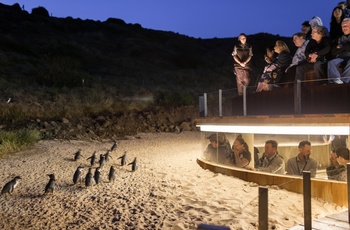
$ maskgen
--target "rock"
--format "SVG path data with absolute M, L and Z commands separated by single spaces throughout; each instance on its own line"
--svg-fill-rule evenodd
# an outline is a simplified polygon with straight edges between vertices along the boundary
M 66 118 L 62 118 L 62 123 L 65 124 L 69 124 L 71 122 Z

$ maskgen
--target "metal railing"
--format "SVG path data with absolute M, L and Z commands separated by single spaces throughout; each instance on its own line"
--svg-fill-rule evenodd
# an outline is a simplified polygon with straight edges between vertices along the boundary
M 201 117 L 214 116 L 231 116 L 235 110 L 240 110 L 242 115 L 244 116 L 248 115 L 247 106 L 247 95 L 254 93 L 255 94 L 259 94 L 259 92 L 255 92 L 256 87 L 243 87 L 243 95 L 241 96 L 242 104 L 241 108 L 234 107 L 232 101 L 240 97 L 237 92 L 237 88 L 222 90 L 224 89 L 219 89 L 218 91 L 206 93 L 199 97 L 199 108 Z M 283 83 L 286 84 L 293 84 L 294 91 L 293 108 L 294 114 L 302 114 L 303 103 L 305 103 L 305 98 L 303 98 L 303 91 L 306 87 L 309 89 L 315 85 L 324 85 L 328 83 L 328 79 L 319 79 L 317 80 L 307 80 L 303 81 L 297 80 L 295 83 L 291 82 Z M 284 86 L 283 84 L 279 85 L 274 85 L 274 88 L 280 88 Z M 278 89 L 283 90 L 285 89 Z M 350 101 L 350 99 L 347 100 Z

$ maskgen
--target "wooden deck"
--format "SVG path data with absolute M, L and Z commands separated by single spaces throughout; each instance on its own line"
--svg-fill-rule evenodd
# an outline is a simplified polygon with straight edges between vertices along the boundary
M 324 218 L 318 219 L 312 221 L 312 229 L 315 230 L 346 230 L 350 229 L 350 227 L 348 219 L 348 211 L 343 211 L 343 212 L 330 215 Z M 288 229 L 290 230 L 304 230 L 304 226 L 305 225 L 301 224 L 299 225 Z

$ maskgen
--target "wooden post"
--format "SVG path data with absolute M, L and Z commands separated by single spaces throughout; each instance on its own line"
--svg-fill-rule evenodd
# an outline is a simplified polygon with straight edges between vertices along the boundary
M 312 219 L 311 214 L 311 172 L 309 171 L 303 171 L 303 190 L 304 208 L 304 229 L 306 230 L 310 230 L 312 229 L 312 225 L 311 220 Z
M 267 230 L 268 228 L 268 188 L 266 187 L 259 187 L 259 205 L 258 209 L 259 209 L 258 213 L 259 223 L 259 230 Z
M 243 115 L 246 116 L 247 116 L 247 112 L 246 97 L 246 87 L 247 86 L 243 85 Z
M 348 200 L 348 221 L 350 224 L 350 163 L 347 163 L 346 168 L 347 166 L 347 184 Z
M 223 90 L 219 89 L 219 116 L 221 117 L 223 115 L 222 112 L 222 91 Z

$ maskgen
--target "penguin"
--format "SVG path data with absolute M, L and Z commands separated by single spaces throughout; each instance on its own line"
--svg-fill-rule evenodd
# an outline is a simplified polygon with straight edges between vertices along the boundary
M 79 182 L 80 184 L 82 181 L 82 172 L 83 166 L 79 165 L 81 166 L 78 166 L 73 176 L 73 183 L 76 184 Z
M 116 177 L 116 172 L 114 166 L 111 166 L 109 171 L 108 178 L 108 179 L 110 183 L 115 181 Z
M 96 152 L 95 150 L 91 157 L 87 158 L 87 160 L 90 159 L 90 163 L 92 167 L 95 163 L 96 161 Z
M 100 155 L 99 164 L 100 166 L 98 167 L 102 168 L 104 165 L 106 160 L 104 155 L 102 154 Z
M 124 166 L 126 163 L 126 157 L 127 151 L 125 151 L 123 155 L 117 159 L 121 159 L 121 166 Z
M 110 157 L 112 160 L 112 158 L 110 154 L 110 150 L 106 150 L 108 151 L 104 154 L 105 158 L 105 161 L 108 162 Z
M 15 178 L 10 181 L 5 184 L 1 192 L 1 194 L 4 194 L 9 193 L 11 196 L 11 194 L 14 190 L 18 184 L 20 179 L 22 178 L 20 176 L 16 176 Z
M 97 167 L 94 174 L 94 179 L 96 184 L 98 184 L 102 182 L 102 176 L 100 171 L 100 167 Z
M 137 168 L 137 163 L 136 165 L 137 161 L 137 158 L 135 157 L 133 161 L 127 165 L 132 165 L 132 172 L 134 172 Z
M 75 153 L 74 154 L 74 161 L 76 161 L 81 158 L 81 149 L 80 149 Z
M 45 187 L 45 194 L 48 193 L 53 193 L 55 185 L 55 175 L 53 174 L 46 174 L 48 175 L 50 179 L 48 183 Z
M 93 185 L 93 176 L 91 170 L 93 169 L 89 168 L 85 178 L 85 186 L 88 187 Z
M 111 152 L 115 152 L 117 149 L 118 144 L 117 143 L 115 140 L 114 143 L 112 146 L 110 150 Z

